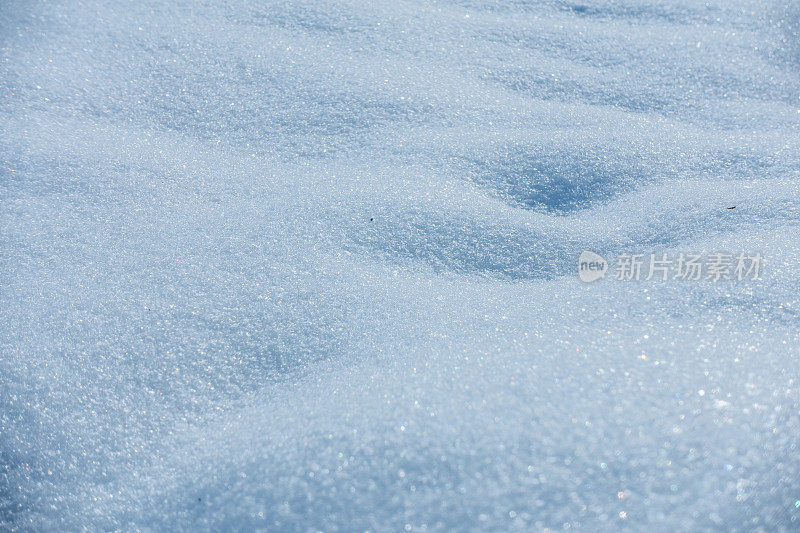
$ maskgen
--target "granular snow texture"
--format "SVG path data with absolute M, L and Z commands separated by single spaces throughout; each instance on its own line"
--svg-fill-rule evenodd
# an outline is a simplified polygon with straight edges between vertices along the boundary
M 578 0 L 204 1 L 3 0 L 0 6 L 0 529 L 41 530 L 509 531 L 582 527 L 588 531 L 797 530 L 800 521 L 800 6 L 765 0 Z M 577 256 L 586 249 L 603 255 L 760 252 L 766 260 L 761 281 L 605 280 L 585 285 L 577 277 Z

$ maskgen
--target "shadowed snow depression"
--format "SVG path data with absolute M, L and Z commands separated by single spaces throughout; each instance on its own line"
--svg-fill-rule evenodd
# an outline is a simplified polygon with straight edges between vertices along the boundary
M 397 0 L 387 1 L 3 0 L 0 4 L 0 530 L 530 531 L 580 528 L 590 531 L 796 530 L 800 523 L 800 4 L 766 0 Z

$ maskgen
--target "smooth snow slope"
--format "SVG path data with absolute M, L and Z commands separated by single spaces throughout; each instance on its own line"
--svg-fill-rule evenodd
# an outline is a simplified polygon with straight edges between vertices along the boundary
M 249 1 L 141 0 L 136 2 L 3 0 L 0 4 L 0 530 L 522 530 L 577 527 L 595 530 L 790 530 L 800 528 L 800 7 L 766 0 L 578 1 Z M 762 282 L 579 282 L 576 256 L 586 248 L 612 257 L 623 252 L 760 251 L 768 261 Z

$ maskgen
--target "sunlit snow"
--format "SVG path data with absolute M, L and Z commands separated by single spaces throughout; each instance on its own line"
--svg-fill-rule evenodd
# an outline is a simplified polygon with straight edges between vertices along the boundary
M 0 1 L 0 529 L 45 530 L 508 531 L 581 527 L 588 531 L 795 530 L 800 522 L 800 5 L 771 0 L 587 0 L 197 1 Z M 605 280 L 581 283 L 576 260 L 584 249 L 603 255 L 700 252 L 760 252 L 766 261 L 761 281 Z

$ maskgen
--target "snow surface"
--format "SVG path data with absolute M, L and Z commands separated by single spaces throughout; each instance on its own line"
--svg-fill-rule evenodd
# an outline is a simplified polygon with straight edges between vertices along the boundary
M 764 0 L 623 0 L 249 1 L 141 0 L 136 2 L 3 0 L 0 6 L 0 528 L 27 530 L 530 530 L 581 527 L 590 530 L 798 529 L 800 513 L 800 6 Z M 585 248 L 612 257 L 623 252 L 760 251 L 767 260 L 763 282 L 579 282 L 575 262 Z

